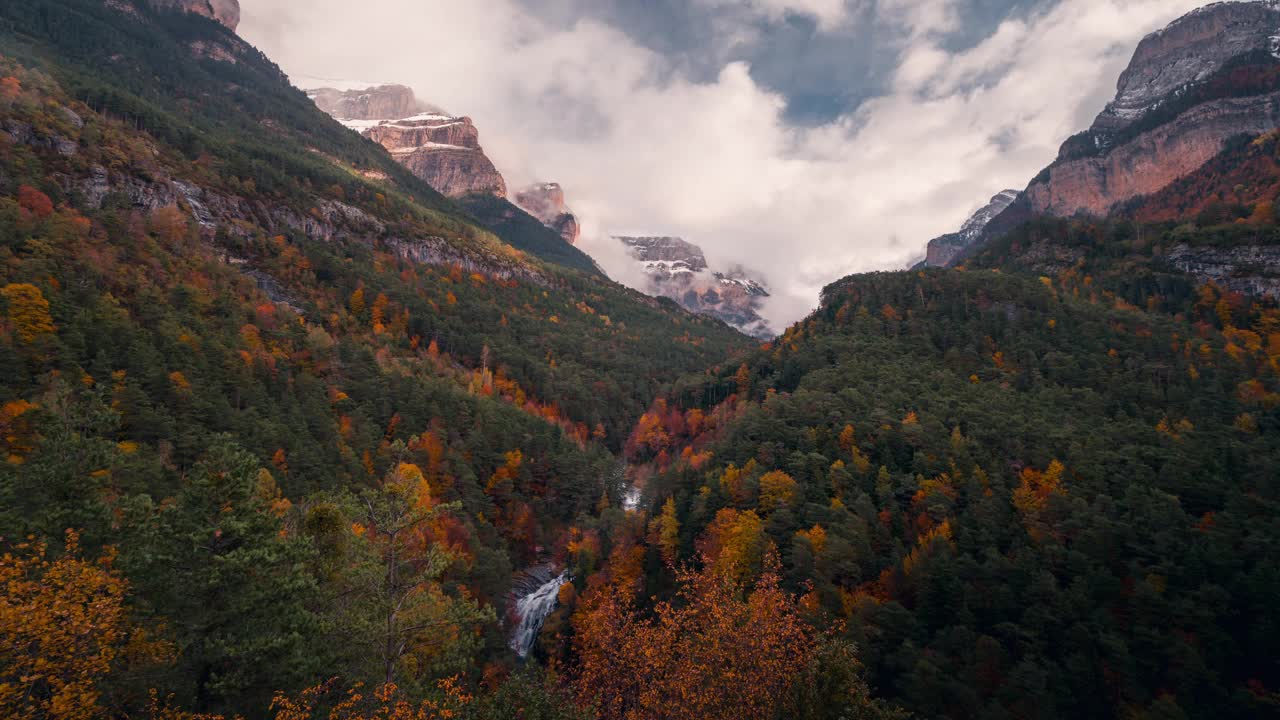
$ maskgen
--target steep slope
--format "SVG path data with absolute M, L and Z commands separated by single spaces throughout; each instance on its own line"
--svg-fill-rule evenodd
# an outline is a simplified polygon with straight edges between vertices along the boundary
M 384 85 L 354 90 L 323 88 L 306 91 L 315 105 L 347 127 L 382 145 L 397 162 L 432 187 L 456 200 L 475 222 L 492 232 L 512 247 L 550 262 L 597 275 L 603 275 L 598 266 L 583 252 L 563 242 L 570 226 L 576 231 L 576 218 L 557 216 L 550 224 L 542 218 L 535 218 L 506 199 L 506 181 L 480 147 L 478 131 L 470 118 L 451 116 L 418 100 L 410 88 L 399 85 Z
M 240 18 L 240 8 L 238 0 L 148 0 L 152 7 L 168 10 L 177 10 L 195 13 L 216 20 L 234 32 L 238 26 Z
M 1189 323 L 1045 280 L 989 271 L 932 271 L 851 276 L 826 288 L 820 309 L 736 369 L 689 381 L 650 408 L 627 445 L 654 516 L 647 556 L 697 559 L 751 579 L 776 550 L 791 587 L 804 591 L 811 615 L 857 642 L 875 690 L 921 717 L 1125 717 L 1131 713 L 1243 718 L 1267 714 L 1280 678 L 1272 658 L 1277 611 L 1267 598 L 1277 590 L 1280 491 L 1273 468 L 1280 456 L 1279 345 L 1256 342 L 1280 317 L 1275 308 L 1202 297 Z M 1215 307 L 1229 307 L 1229 326 L 1215 320 Z M 659 577 L 638 594 L 662 592 Z
M 1280 36 L 1280 8 L 1269 2 L 1216 3 L 1189 14 L 1143 40 L 1119 80 L 1116 98 L 1104 109 L 1091 128 L 1064 143 L 1057 159 L 1024 192 L 1034 212 L 1064 216 L 1080 213 L 1104 215 L 1116 205 L 1136 196 L 1153 193 L 1204 164 L 1222 150 L 1225 142 L 1238 134 L 1256 135 L 1280 127 L 1280 69 L 1275 38 Z
M 759 313 L 763 299 L 769 296 L 768 289 L 747 270 L 739 267 L 717 270 L 710 269 L 701 248 L 680 238 L 672 237 L 635 237 L 619 236 L 614 238 L 626 247 L 629 254 L 642 268 L 648 280 L 647 292 L 652 295 L 670 298 L 692 312 L 717 318 L 753 337 L 765 340 L 772 339 L 776 334 Z
M 1242 138 L 1197 170 L 1171 184 L 1157 194 L 1132 201 L 1107 218 L 1042 218 L 1012 229 L 988 243 L 965 262 L 967 267 L 998 269 L 1047 276 L 1082 293 L 1109 292 L 1117 301 L 1176 314 L 1191 314 L 1192 306 L 1201 300 L 1196 287 L 1210 282 L 1223 294 L 1239 293 L 1262 302 L 1280 300 L 1280 236 L 1273 202 L 1280 190 L 1280 166 L 1276 133 L 1252 139 Z
M 387 625 L 373 613 L 387 513 L 405 504 L 426 514 L 413 527 L 414 558 L 431 559 L 416 608 L 435 628 L 430 639 L 406 631 L 398 678 L 415 693 L 435 688 L 435 680 L 510 657 L 499 623 L 513 567 L 541 561 L 569 528 L 589 522 L 620 493 L 611 481 L 613 454 L 653 395 L 680 375 L 715 365 L 746 344 L 730 329 L 591 275 L 549 265 L 509 247 L 367 140 L 325 116 L 257 51 L 208 18 L 117 1 L 36 0 L 0 5 L 0 421 L 0 536 L 52 539 L 75 527 L 87 553 L 117 546 L 131 611 L 177 651 L 145 676 L 186 708 L 264 714 L 275 690 L 293 691 L 338 673 L 353 681 L 386 678 L 370 629 Z M 100 686 L 111 717 L 146 712 L 145 688 L 127 673 Z
M 991 221 L 1005 211 L 1020 196 L 1017 190 L 1004 190 L 992 198 L 989 203 L 978 210 L 964 223 L 958 232 L 945 234 L 928 242 L 924 265 L 932 267 L 947 267 L 960 257 L 981 238 Z
M 603 277 L 604 273 L 589 255 L 569 243 L 556 231 L 537 218 L 507 200 L 490 195 L 478 194 L 459 198 L 456 202 L 480 223 L 514 247 L 544 260 Z
M 595 302 L 626 326 L 625 332 L 580 310 L 573 315 L 539 307 L 508 312 L 508 323 L 480 330 L 497 336 L 522 335 L 519 345 L 539 334 L 507 329 L 527 314 L 531 324 L 559 315 L 561 323 L 582 320 L 588 330 L 650 344 L 626 354 L 637 360 L 651 353 L 673 363 L 663 375 L 701 368 L 718 350 L 692 348 L 678 361 L 679 351 L 635 334 L 709 332 L 720 349 L 739 343 L 732 333 L 607 281 L 563 272 L 512 249 L 473 223 L 468 213 L 417 180 L 377 146 L 352 135 L 318 111 L 275 67 L 233 35 L 220 33 L 205 19 L 190 15 L 139 16 L 84 0 L 37 2 L 4 8 L 4 18 L 12 23 L 11 48 L 31 50 L 25 61 L 41 62 L 40 50 L 56 49 L 62 59 L 50 68 L 66 95 L 89 99 L 48 127 L 9 113 L 4 126 L 18 147 L 54 153 L 55 168 L 39 179 L 39 187 L 93 211 L 122 194 L 133 207 L 149 212 L 176 204 L 190 215 L 202 235 L 217 241 L 243 242 L 259 233 L 284 234 L 313 242 L 366 247 L 362 251 L 388 252 L 404 261 L 467 272 L 555 292 L 548 296 L 564 308 Z M 142 128 L 154 152 L 136 151 L 124 161 L 84 149 L 85 115 L 122 118 Z M 219 43 L 240 59 L 237 63 L 210 58 L 190 48 L 190 42 Z M 145 78 L 154 84 L 145 101 L 131 89 Z M 583 370 L 594 362 L 581 355 L 586 347 L 569 351 Z M 200 92 L 233 84 L 233 93 Z M 467 355 L 478 358 L 481 342 L 467 348 Z M 647 401 L 647 389 L 636 393 L 636 401 Z M 540 360 L 555 346 L 534 351 Z M 493 286 L 479 294 L 502 294 Z M 425 339 L 439 334 L 435 329 L 422 334 Z

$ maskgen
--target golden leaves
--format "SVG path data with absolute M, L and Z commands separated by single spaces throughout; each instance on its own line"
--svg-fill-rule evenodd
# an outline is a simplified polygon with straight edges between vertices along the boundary
M 101 706 L 97 683 L 121 663 L 143 663 L 167 659 L 172 652 L 167 644 L 155 641 L 129 622 L 124 600 L 128 584 L 112 570 L 113 551 L 96 563 L 81 559 L 76 532 L 66 533 L 66 553 L 57 560 L 50 560 L 44 543 L 17 545 L 18 555 L 7 553 L 0 558 L 0 677 L 0 717 L 51 717 L 60 720 L 88 720 L 109 714 Z

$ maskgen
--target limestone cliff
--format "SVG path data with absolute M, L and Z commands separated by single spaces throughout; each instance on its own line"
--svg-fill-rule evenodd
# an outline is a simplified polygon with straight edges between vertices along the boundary
M 419 112 L 420 108 L 412 89 L 402 85 L 382 85 L 359 90 L 340 90 L 333 88 L 319 88 L 308 91 L 308 95 L 321 110 L 336 118 L 344 120 L 382 120 L 409 117 Z
M 470 118 L 452 116 L 420 104 L 410 88 L 399 85 L 383 85 L 355 90 L 339 90 L 332 88 L 308 89 L 308 96 L 322 109 L 350 128 L 383 145 L 395 159 L 442 194 L 455 198 L 473 194 L 486 194 L 506 198 L 506 182 L 480 146 L 478 131 Z
M 1116 98 L 1101 112 L 1090 129 L 1065 142 L 1056 161 L 1031 183 L 1024 194 L 1033 212 L 1065 216 L 1083 213 L 1103 216 L 1119 203 L 1157 191 L 1216 157 L 1229 139 L 1243 134 L 1255 135 L 1280 127 L 1280 7 L 1269 1 L 1218 3 L 1196 10 L 1143 39 L 1118 82 Z
M 538 219 L 545 225 L 556 232 L 568 243 L 575 244 L 581 233 L 579 221 L 566 204 L 564 191 L 558 183 L 537 183 L 517 192 L 514 197 L 515 203 L 524 210 Z

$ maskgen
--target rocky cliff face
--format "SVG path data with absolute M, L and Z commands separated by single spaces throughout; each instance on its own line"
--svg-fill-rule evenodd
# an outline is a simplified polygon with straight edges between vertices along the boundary
M 1272 246 L 1249 245 L 1226 249 L 1177 245 L 1172 248 L 1163 260 L 1173 269 L 1192 275 L 1202 282 L 1212 282 L 1225 289 L 1252 295 L 1280 298 L 1280 247 Z
M 1243 98 L 1227 98 L 1197 106 L 1180 115 L 1173 121 L 1140 135 L 1100 157 L 1077 158 L 1053 164 L 1044 178 L 1032 183 L 1025 192 L 1035 212 L 1067 216 L 1080 213 L 1104 215 L 1118 204 L 1138 196 L 1154 193 L 1203 165 L 1221 152 L 1227 140 L 1239 135 L 1258 135 L 1280 126 L 1280 92 Z
M 216 20 L 233 31 L 237 29 L 240 19 L 240 8 L 238 0 L 147 0 L 153 7 L 165 9 L 178 9 L 202 15 Z
M 765 285 L 746 269 L 737 266 L 717 272 L 709 269 L 702 249 L 680 238 L 663 236 L 633 237 L 618 236 L 614 238 L 623 244 L 634 259 L 643 266 L 649 282 L 646 292 L 652 295 L 670 298 L 692 312 L 717 318 L 753 337 L 768 340 L 777 335 L 759 313 L 763 300 L 770 295 Z
M 398 85 L 384 85 L 360 90 L 341 91 L 331 88 L 320 88 L 307 91 L 317 106 L 347 126 L 384 146 L 395 159 L 442 194 L 454 198 L 472 194 L 486 194 L 505 198 L 507 190 L 505 180 L 480 147 L 478 131 L 470 118 L 451 116 L 436 110 L 418 112 L 422 108 L 410 88 Z
M 411 116 L 419 112 L 420 108 L 412 89 L 402 85 L 383 85 L 365 89 L 344 91 L 332 88 L 319 88 L 307 91 L 308 95 L 319 108 L 331 116 L 343 120 L 379 120 L 403 118 Z
M 1190 84 L 1204 80 L 1238 56 L 1261 49 L 1275 53 L 1280 24 L 1274 2 L 1230 2 L 1211 4 L 1187 14 L 1160 31 L 1148 35 L 1138 46 L 1129 66 L 1118 79 L 1116 97 L 1095 120 L 1094 129 L 1116 131 L 1139 119 L 1160 105 L 1169 95 Z
M 568 243 L 575 244 L 580 235 L 581 229 L 577 218 L 567 206 L 563 189 L 557 183 L 536 183 L 516 193 L 513 199 L 517 205 L 556 232 Z
M 925 262 L 925 266 L 938 267 L 948 267 L 979 239 L 990 222 L 1006 210 L 1020 196 L 1017 190 L 1004 190 L 992 198 L 989 203 L 973 214 L 963 225 L 959 232 L 945 234 L 929 242 Z
M 1190 13 L 1142 41 L 1118 83 L 1117 94 L 1089 130 L 1065 142 L 1057 160 L 1030 184 L 1025 195 L 1033 212 L 1065 216 L 1081 213 L 1104 215 L 1121 202 L 1155 192 L 1207 162 L 1222 150 L 1226 141 L 1241 134 L 1257 135 L 1280 125 L 1280 6 L 1272 0 L 1260 2 L 1218 3 Z

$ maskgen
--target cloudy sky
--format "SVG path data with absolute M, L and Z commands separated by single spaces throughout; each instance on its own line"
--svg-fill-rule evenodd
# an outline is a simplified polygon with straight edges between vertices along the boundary
M 1202 3 L 1197 0 L 460 0 L 242 0 L 242 33 L 293 76 L 411 85 L 420 98 L 475 120 L 487 153 L 513 186 L 537 180 L 559 181 L 584 224 L 583 245 L 619 280 L 635 283 L 608 234 L 676 234 L 704 246 L 712 265 L 741 264 L 762 273 L 776 293 L 765 313 L 780 328 L 814 307 L 820 287 L 850 272 L 900 267 L 920 256 L 929 238 L 954 229 L 1001 188 L 1021 188 L 1052 159 L 1064 138 L 1086 127 L 1114 92 L 1115 82 L 1142 36 Z

